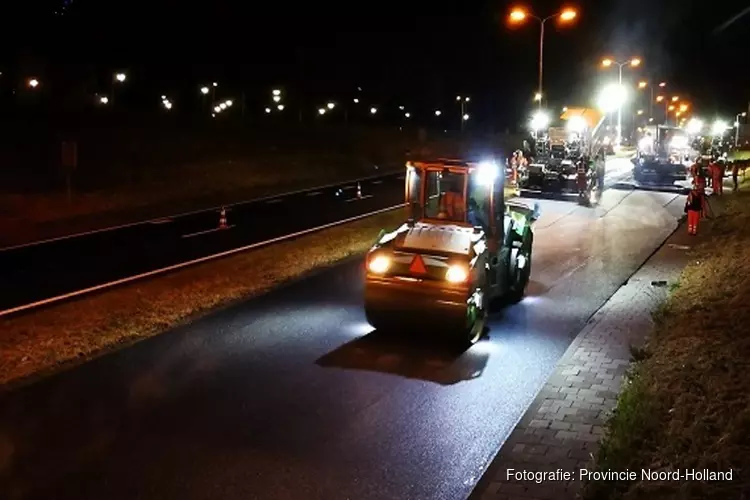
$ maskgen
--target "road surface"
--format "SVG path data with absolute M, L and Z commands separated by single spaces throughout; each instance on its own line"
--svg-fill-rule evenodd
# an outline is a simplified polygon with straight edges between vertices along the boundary
M 0 395 L 0 497 L 11 499 L 243 499 L 355 499 L 464 500 L 574 337 L 587 320 L 673 230 L 684 205 L 680 195 L 628 190 L 608 190 L 597 208 L 585 208 L 569 202 L 541 200 L 528 298 L 491 316 L 489 336 L 459 356 L 442 350 L 426 337 L 399 341 L 370 331 L 361 309 L 361 262 L 353 260 L 237 306 L 31 385 Z
M 227 213 L 227 229 L 219 229 L 219 211 L 208 210 L 121 227 L 48 242 L 0 250 L 0 274 L 3 278 L 3 286 L 0 290 L 0 315 L 57 297 L 161 269 L 185 262 L 383 209 L 403 202 L 403 174 L 397 173 L 369 179 L 358 183 L 352 182 L 290 194 L 232 206 Z M 627 184 L 633 166 L 627 159 L 610 159 L 605 185 Z
M 219 229 L 219 211 L 210 210 L 104 231 L 94 232 L 71 238 L 0 250 L 0 269 L 3 285 L 0 295 L 0 311 L 31 303 L 161 268 L 364 214 L 403 203 L 403 173 L 396 173 L 357 182 L 351 182 L 232 206 L 227 213 L 227 229 Z

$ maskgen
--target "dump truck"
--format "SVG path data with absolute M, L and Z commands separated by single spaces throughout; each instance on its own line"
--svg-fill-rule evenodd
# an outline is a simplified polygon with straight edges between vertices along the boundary
M 365 267 L 364 308 L 368 322 L 378 330 L 391 330 L 414 324 L 419 329 L 448 333 L 449 338 L 465 346 L 476 342 L 482 335 L 490 305 L 495 299 L 502 298 L 516 302 L 522 299 L 530 277 L 533 243 L 532 224 L 538 217 L 538 208 L 504 200 L 504 171 L 494 161 L 470 162 L 460 160 L 441 159 L 407 163 L 405 194 L 408 220 L 393 232 L 381 234 L 366 256 Z

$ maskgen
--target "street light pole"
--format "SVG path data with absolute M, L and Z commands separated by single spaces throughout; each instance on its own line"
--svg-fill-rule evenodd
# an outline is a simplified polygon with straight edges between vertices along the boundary
M 622 103 L 618 106 L 617 127 L 617 133 L 616 144 L 620 145 L 622 141 Z M 619 71 L 618 84 L 621 89 L 622 87 L 622 75 L 623 65 L 630 63 L 628 62 L 624 63 L 618 63 L 619 67 Z
M 544 47 L 545 25 L 547 21 L 559 17 L 564 22 L 569 22 L 573 20 L 577 17 L 577 12 L 573 9 L 568 8 L 546 17 L 542 18 L 529 13 L 523 9 L 514 9 L 510 14 L 510 21 L 514 23 L 520 23 L 529 17 L 540 22 L 539 55 L 538 82 L 537 94 L 540 108 L 542 107 L 543 99 L 543 61 Z
M 556 17 L 558 15 L 554 15 L 541 20 L 540 36 L 539 45 L 539 58 L 538 81 L 539 105 L 540 110 L 542 108 L 543 96 L 543 64 L 544 42 L 545 27 L 546 21 L 552 17 Z

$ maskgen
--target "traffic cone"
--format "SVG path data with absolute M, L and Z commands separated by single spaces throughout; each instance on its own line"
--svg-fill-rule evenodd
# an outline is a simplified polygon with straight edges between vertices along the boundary
M 225 207 L 222 207 L 220 214 L 219 225 L 219 229 L 224 229 L 228 228 L 227 220 L 226 211 Z
M 358 181 L 357 186 L 357 198 L 360 199 L 362 198 L 361 184 Z

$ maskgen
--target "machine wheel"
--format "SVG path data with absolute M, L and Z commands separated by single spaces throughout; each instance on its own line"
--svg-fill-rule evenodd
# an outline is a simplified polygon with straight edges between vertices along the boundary
M 512 281 L 508 296 L 511 303 L 519 303 L 523 298 L 530 278 L 532 257 L 533 233 L 521 249 L 514 249 L 511 254 L 511 261 L 510 261 Z M 518 264 L 520 256 L 526 260 L 525 264 L 522 268 Z
M 456 339 L 456 348 L 463 351 L 467 349 L 477 342 L 483 334 L 486 322 L 487 314 L 487 309 L 485 304 L 480 305 L 472 304 L 468 304 L 466 311 L 466 320 L 463 328 Z

